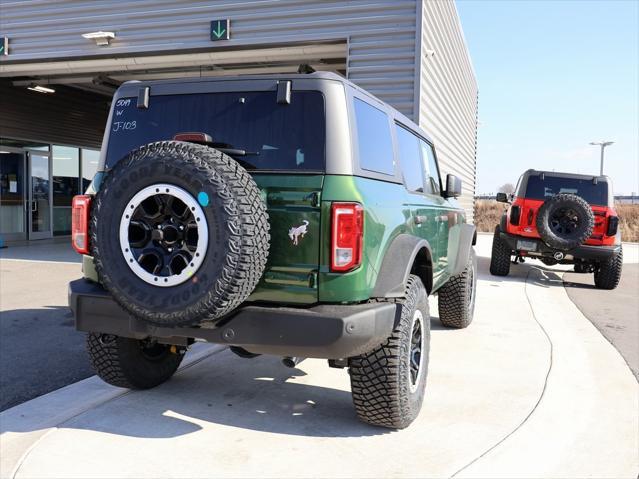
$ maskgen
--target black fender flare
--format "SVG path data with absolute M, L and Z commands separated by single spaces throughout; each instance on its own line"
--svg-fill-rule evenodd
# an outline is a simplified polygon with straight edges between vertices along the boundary
M 507 227 L 507 214 L 505 211 L 502 216 L 500 221 L 500 225 L 501 231 L 506 231 Z
M 430 266 L 417 273 L 429 293 L 432 288 L 432 250 L 428 241 L 422 238 L 408 234 L 399 234 L 391 243 L 386 252 L 377 276 L 376 282 L 370 297 L 379 298 L 403 297 L 405 293 L 405 287 L 416 259 L 420 253 L 427 255 Z
M 472 246 L 474 244 L 476 236 L 476 227 L 471 224 L 465 223 L 460 225 L 458 247 L 453 270 L 451 272 L 451 276 L 456 276 L 462 273 L 467 264 Z M 449 254 L 450 256 L 450 249 Z

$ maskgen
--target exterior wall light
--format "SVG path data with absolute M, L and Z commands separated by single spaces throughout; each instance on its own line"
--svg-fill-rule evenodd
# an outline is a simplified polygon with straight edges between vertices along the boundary
M 97 32 L 93 32 L 82 34 L 82 37 L 86 39 L 94 40 L 97 46 L 108 46 L 110 41 L 115 37 L 115 32 L 107 32 L 99 31 Z
M 35 92 L 48 94 L 55 93 L 55 89 L 38 85 L 37 85 L 33 83 L 27 87 L 28 90 L 35 91 Z

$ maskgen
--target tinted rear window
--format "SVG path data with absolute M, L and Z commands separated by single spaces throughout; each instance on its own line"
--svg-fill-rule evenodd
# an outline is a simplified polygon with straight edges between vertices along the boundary
M 560 193 L 569 193 L 577 195 L 581 197 L 591 204 L 606 206 L 608 201 L 608 196 L 607 183 L 599 181 L 596 185 L 591 179 L 584 179 L 553 177 L 548 175 L 542 180 L 538 175 L 528 177 L 527 188 L 525 196 L 527 198 L 544 200 L 547 198 Z
M 393 154 L 393 149 L 388 116 L 382 111 L 355 97 L 354 102 L 357 131 L 359 155 L 359 163 L 361 168 L 366 170 L 383 173 L 391 175 L 394 173 Z
M 277 104 L 275 91 L 264 92 L 218 93 L 151 96 L 148 110 L 137 108 L 135 98 L 118 100 L 114 108 L 105 167 L 110 168 L 133 149 L 150 142 L 173 139 L 174 134 L 188 132 L 200 132 L 209 134 L 215 143 L 225 143 L 230 148 L 240 149 L 258 154 L 239 158 L 260 170 L 300 170 L 323 171 L 325 167 L 325 120 L 323 95 L 319 92 L 305 91 L 292 91 L 291 104 Z

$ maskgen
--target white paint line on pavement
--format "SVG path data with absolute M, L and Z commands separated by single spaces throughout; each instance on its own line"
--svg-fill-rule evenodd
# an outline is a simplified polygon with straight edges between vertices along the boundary
M 553 362 L 553 343 L 551 338 L 548 333 L 539 320 L 536 315 L 528 291 L 528 284 L 532 270 L 530 269 L 526 277 L 524 288 L 525 294 L 532 317 L 539 327 L 548 341 L 549 349 L 549 363 L 542 389 L 536 402 L 530 411 L 526 416 L 514 429 L 485 451 L 467 464 L 455 472 L 451 477 L 455 477 L 471 466 L 507 440 L 525 424 L 535 412 L 542 400 L 546 392 L 550 375 L 552 370 Z
M 639 385 L 619 353 L 596 329 L 572 302 L 566 294 L 560 272 L 551 272 L 536 268 L 531 271 L 528 282 L 529 296 L 535 315 L 552 340 L 554 351 L 553 371 L 548 378 L 548 388 L 533 415 L 504 442 L 464 470 L 459 477 L 509 477 L 636 477 L 639 469 L 639 439 L 637 435 L 639 428 Z

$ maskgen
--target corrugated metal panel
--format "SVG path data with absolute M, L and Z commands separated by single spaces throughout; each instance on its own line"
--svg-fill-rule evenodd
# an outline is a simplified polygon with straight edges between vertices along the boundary
M 214 2 L 199 0 L 138 0 L 134 2 L 106 0 L 32 0 L 10 1 L 3 0 L 0 4 L 0 32 L 10 37 L 10 56 L 0 59 L 0 65 L 15 61 L 38 61 L 64 58 L 75 59 L 105 55 L 118 57 L 153 53 L 208 51 L 212 52 L 229 47 L 308 42 L 332 39 L 347 40 L 350 50 L 347 67 L 348 77 L 413 118 L 413 92 L 415 64 L 416 0 L 325 0 L 319 1 L 297 0 L 221 0 Z M 209 21 L 222 18 L 231 18 L 231 40 L 224 42 L 209 42 Z M 108 47 L 98 47 L 91 41 L 82 38 L 80 34 L 99 30 L 116 32 L 116 37 Z M 2 76 L 11 74 L 6 70 Z M 215 55 L 210 62 L 215 64 Z
M 0 136 L 4 137 L 99 148 L 101 144 L 108 113 L 108 97 L 64 87 L 56 87 L 57 94 L 44 94 L 30 91 L 25 88 L 12 87 L 8 81 L 0 81 Z
M 436 140 L 443 173 L 456 173 L 463 179 L 465 192 L 461 201 L 472 217 L 472 200 L 474 192 L 477 88 L 454 3 L 450 0 L 422 2 L 418 0 L 229 0 L 138 0 L 134 2 L 107 0 L 1 0 L 0 5 L 0 32 L 10 37 L 10 56 L 0 58 L 0 76 L 18 76 L 17 68 L 30 68 L 15 62 L 33 62 L 41 71 L 36 72 L 42 77 L 54 74 L 52 61 L 66 60 L 67 73 L 89 74 L 93 72 L 112 74 L 121 80 L 143 74 L 147 64 L 153 76 L 156 60 L 141 55 L 170 56 L 184 67 L 195 61 L 205 63 L 209 60 L 191 55 L 207 52 L 212 66 L 222 59 L 228 60 L 230 48 L 252 48 L 285 45 L 316 44 L 319 52 L 329 42 L 346 42 L 345 65 L 347 77 L 420 123 Z M 231 18 L 231 41 L 209 42 L 210 20 Z M 98 30 L 115 31 L 116 37 L 108 47 L 98 47 L 91 41 L 82 38 L 80 34 Z M 104 68 L 96 61 L 101 58 L 115 60 L 110 67 Z M 324 54 L 334 60 L 339 51 L 326 49 Z M 435 57 L 426 57 L 425 52 L 432 49 L 436 52 Z M 120 64 L 120 73 L 111 70 Z
M 473 219 L 473 212 L 476 177 L 475 161 L 476 157 L 477 87 L 474 73 L 463 35 L 455 5 L 452 1 L 430 1 L 422 3 L 421 62 L 419 75 L 421 79 L 419 92 L 419 122 L 432 136 L 436 142 L 442 175 L 449 173 L 455 174 L 462 178 L 464 194 L 459 201 L 467 211 L 469 218 Z M 432 56 L 426 55 L 429 50 L 436 53 Z

